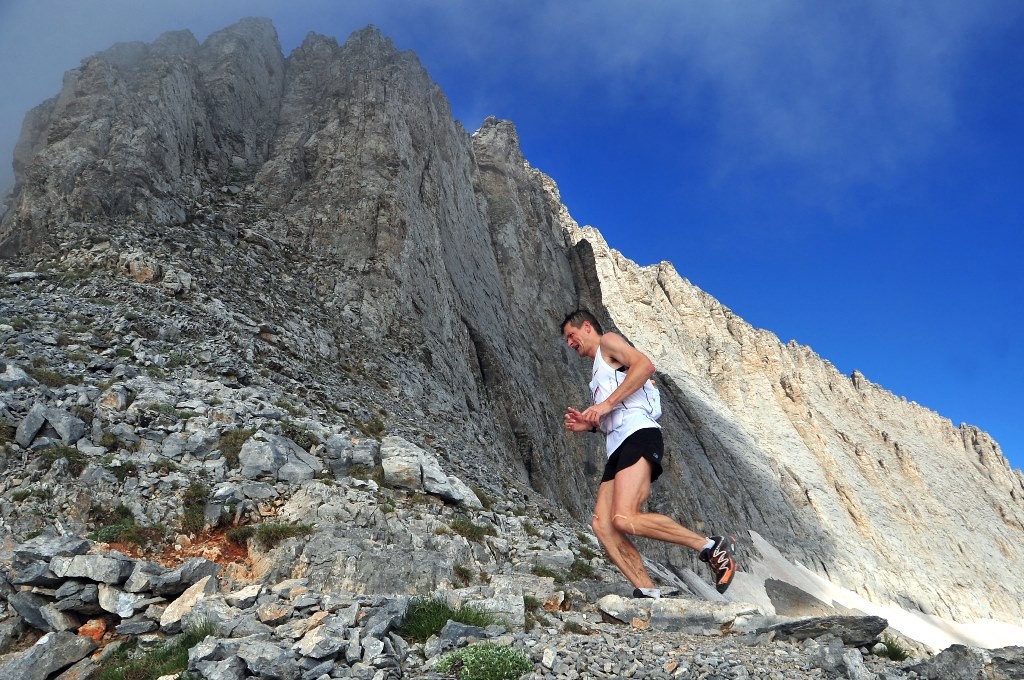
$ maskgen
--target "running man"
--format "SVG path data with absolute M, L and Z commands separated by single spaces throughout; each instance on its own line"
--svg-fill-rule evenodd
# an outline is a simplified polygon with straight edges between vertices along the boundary
M 598 491 L 592 522 L 593 530 L 612 561 L 634 586 L 633 597 L 657 598 L 661 596 L 629 536 L 634 535 L 683 545 L 699 552 L 699 559 L 709 564 L 718 593 L 725 593 L 737 568 L 730 551 L 731 545 L 724 536 L 705 537 L 686 528 L 664 515 L 642 511 L 652 484 L 662 473 L 663 439 L 657 420 L 661 416 L 660 395 L 651 378 L 656 369 L 651 360 L 615 332 L 602 333 L 598 320 L 587 310 L 576 310 L 566 317 L 560 329 L 569 347 L 579 355 L 594 360 L 590 387 L 595 404 L 581 412 L 569 406 L 564 418 L 566 429 L 575 432 L 601 432 L 605 435 L 608 459 Z

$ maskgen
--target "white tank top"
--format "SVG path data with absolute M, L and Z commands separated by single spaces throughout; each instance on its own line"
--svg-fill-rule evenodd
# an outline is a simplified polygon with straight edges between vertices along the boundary
M 661 428 L 656 421 L 661 415 L 660 394 L 652 381 L 648 380 L 645 384 L 618 404 L 600 420 L 600 429 L 606 436 L 607 455 L 609 458 L 627 437 L 640 429 L 649 428 Z M 625 380 L 626 374 L 623 370 L 612 369 L 603 359 L 599 346 L 593 363 L 590 387 L 595 404 L 602 402 Z

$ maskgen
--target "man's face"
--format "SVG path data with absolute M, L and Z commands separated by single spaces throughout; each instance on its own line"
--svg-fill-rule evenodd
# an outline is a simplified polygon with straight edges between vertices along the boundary
M 576 351 L 579 356 L 586 356 L 589 345 L 589 336 L 592 335 L 592 328 L 588 322 L 584 321 L 580 327 L 575 327 L 567 323 L 563 329 L 563 335 L 568 345 L 572 350 Z

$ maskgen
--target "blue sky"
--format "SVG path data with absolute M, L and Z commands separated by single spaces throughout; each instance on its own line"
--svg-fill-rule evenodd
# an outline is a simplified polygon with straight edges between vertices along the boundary
M 202 2 L 7 0 L 0 7 L 0 187 L 12 181 L 9 161 L 25 110 L 59 91 L 62 74 L 85 57 L 119 40 L 152 40 L 163 31 L 189 28 L 200 39 L 246 15 L 272 17 L 287 55 L 310 30 L 343 39 L 371 22 L 403 49 L 412 49 L 449 97 L 455 115 L 470 132 L 489 114 L 515 121 L 527 160 L 555 179 L 574 218 L 600 229 L 611 245 L 642 265 L 668 259 L 686 277 L 752 324 L 811 347 L 845 374 L 858 368 L 869 380 L 952 419 L 989 431 L 1015 468 L 1024 466 L 1022 311 L 1024 282 L 1019 261 L 1024 257 L 1024 4 L 1010 0 L 828 3 L 756 0 L 607 2 L 574 0 L 552 2 L 384 1 Z

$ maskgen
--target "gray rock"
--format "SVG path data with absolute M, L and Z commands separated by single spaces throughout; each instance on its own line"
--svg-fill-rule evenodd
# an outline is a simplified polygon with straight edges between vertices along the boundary
M 26 630 L 23 619 L 18 614 L 13 614 L 0 621 L 0 655 L 5 655 Z
M 39 561 L 41 562 L 33 562 L 20 569 L 17 569 L 11 576 L 11 584 L 16 585 L 40 586 L 50 588 L 61 586 L 65 579 L 58 577 L 51 571 L 47 562 Z
M 0 391 L 7 391 L 28 385 L 34 382 L 23 369 L 14 364 L 4 362 L 3 371 L 0 375 Z
M 49 603 L 39 608 L 39 613 L 47 625 L 42 629 L 49 631 L 63 631 L 76 630 L 81 626 L 81 622 L 74 614 L 58 609 L 53 603 Z
M 129 593 L 115 587 L 102 583 L 98 587 L 98 602 L 101 608 L 124 619 L 130 618 L 141 608 L 151 603 L 149 596 L 145 594 Z
M 46 419 L 59 434 L 64 445 L 70 445 L 76 443 L 83 437 L 87 430 L 86 424 L 82 420 L 68 412 L 61 409 L 53 408 L 46 409 Z
M 343 625 L 332 625 L 329 621 L 306 633 L 303 638 L 293 645 L 293 649 L 300 655 L 318 660 L 333 657 L 348 645 L 347 630 Z
M 46 408 L 44 404 L 36 402 L 19 424 L 16 430 L 15 437 L 15 441 L 23 448 L 28 448 L 37 434 L 46 422 Z
M 140 614 L 123 620 L 115 627 L 115 632 L 120 635 L 135 636 L 153 632 L 159 628 L 158 622 L 142 614 Z
M 298 483 L 309 481 L 323 468 L 322 463 L 286 437 L 258 431 L 244 443 L 239 454 L 240 474 L 247 479 L 258 479 L 263 478 Z
M 383 638 L 392 628 L 397 626 L 405 616 L 408 610 L 410 598 L 406 597 L 400 597 L 386 602 L 384 606 L 373 612 L 363 625 L 362 637 Z
M 181 565 L 171 570 L 158 569 L 157 573 L 147 574 L 143 571 L 132 584 L 133 588 L 125 588 L 129 590 L 135 589 L 148 590 L 156 595 L 171 596 L 178 595 L 194 584 L 208 576 L 216 576 L 220 571 L 220 566 L 206 558 L 191 558 Z
M 18 546 L 15 551 L 15 558 L 20 561 L 28 562 L 33 561 L 44 561 L 48 562 L 54 557 L 60 555 L 68 556 L 85 554 L 89 549 L 90 542 L 76 536 L 55 536 L 51 534 L 42 534 Z
M 9 604 L 29 626 L 44 631 L 52 631 L 50 625 L 41 610 L 49 604 L 49 600 L 30 592 L 16 592 L 7 598 Z
M 461 639 L 464 641 L 475 639 L 485 639 L 489 636 L 483 627 L 467 625 L 451 620 L 449 620 L 442 629 L 439 634 L 441 639 L 452 643 L 456 643 Z
M 955 643 L 928 660 L 919 663 L 907 666 L 906 670 L 915 672 L 920 677 L 930 680 L 974 680 L 984 677 L 984 670 L 989 656 L 982 650 Z
M 757 634 L 773 631 L 777 639 L 798 641 L 830 634 L 842 639 L 846 645 L 857 647 L 873 645 L 888 626 L 887 620 L 874 616 L 829 616 L 786 622 L 756 630 Z
M 1019 680 L 1024 679 L 1024 646 L 1010 646 L 991 650 L 990 655 L 991 662 L 988 671 L 993 680 Z
M 95 649 L 97 645 L 92 639 L 64 631 L 48 633 L 30 648 L 5 661 L 0 667 L 0 677 L 22 680 L 46 680 L 56 673 L 79 661 Z
M 123 584 L 132 572 L 135 565 L 134 560 L 121 556 L 116 556 L 109 554 L 84 554 L 86 555 L 63 556 L 58 555 L 50 560 L 50 568 L 53 573 L 62 578 L 83 578 L 112 585 Z
M 192 669 L 206 680 L 243 680 L 247 677 L 246 670 L 246 663 L 240 658 L 235 655 L 226 659 L 217 661 L 202 661 L 197 663 Z
M 237 654 L 244 661 L 249 672 L 259 676 L 276 680 L 297 680 L 301 674 L 296 662 L 296 655 L 289 649 L 284 649 L 269 641 L 263 640 L 251 640 L 240 645 Z

